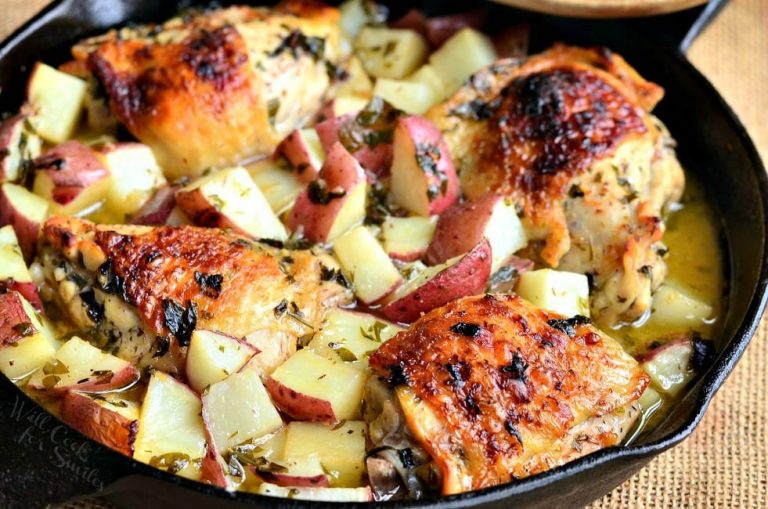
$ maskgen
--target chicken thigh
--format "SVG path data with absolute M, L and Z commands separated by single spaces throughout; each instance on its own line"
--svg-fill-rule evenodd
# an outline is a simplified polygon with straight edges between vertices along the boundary
M 197 328 L 217 331 L 247 340 L 259 349 L 265 370 L 275 366 L 296 350 L 296 338 L 317 328 L 322 317 L 323 307 L 347 302 L 351 295 L 327 275 L 333 273 L 334 262 L 328 257 L 317 256 L 310 251 L 290 251 L 259 244 L 219 230 L 189 227 L 106 226 L 72 218 L 52 217 L 44 225 L 44 241 L 40 257 L 47 284 L 53 289 L 54 301 L 72 324 L 102 342 L 102 346 L 141 367 L 150 366 L 172 373 L 181 370 L 191 334 Z
M 371 426 L 370 434 L 375 446 L 394 446 L 393 437 L 412 445 L 395 457 L 400 460 L 407 456 L 405 468 L 423 472 L 431 460 L 437 473 L 434 481 L 445 495 L 497 485 L 544 471 L 601 448 L 618 444 L 639 414 L 638 400 L 650 379 L 617 342 L 593 327 L 585 317 L 567 318 L 538 309 L 515 295 L 490 295 L 462 298 L 423 316 L 408 329 L 383 344 L 370 358 L 371 370 L 394 388 L 400 416 L 384 398 L 367 397 L 366 403 Z M 392 429 L 392 423 L 407 428 L 399 432 Z M 372 414 L 390 412 L 385 418 Z
M 540 264 L 589 275 L 592 284 L 591 313 L 602 324 L 608 325 L 635 320 L 650 308 L 652 293 L 661 285 L 667 274 L 662 241 L 664 208 L 681 197 L 685 177 L 673 151 L 674 144 L 663 125 L 649 112 L 664 94 L 660 87 L 643 79 L 621 57 L 603 48 L 584 49 L 560 45 L 526 60 L 502 60 L 475 74 L 450 100 L 434 107 L 428 114 L 444 134 L 460 176 L 464 193 L 471 199 L 492 191 L 510 196 L 518 206 L 531 243 L 527 254 Z

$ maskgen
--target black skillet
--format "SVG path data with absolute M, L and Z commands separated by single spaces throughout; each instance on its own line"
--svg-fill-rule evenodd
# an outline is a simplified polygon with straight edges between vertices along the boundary
M 768 186 L 761 161 L 744 128 L 717 92 L 683 55 L 692 40 L 722 6 L 723 0 L 715 0 L 704 8 L 661 17 L 626 21 L 586 21 L 543 16 L 489 4 L 495 25 L 513 24 L 525 19 L 532 23 L 534 52 L 557 40 L 579 44 L 603 44 L 621 53 L 645 77 L 665 87 L 666 95 L 656 111 L 679 142 L 679 155 L 685 167 L 703 181 L 722 217 L 723 244 L 727 257 L 728 311 L 715 362 L 685 395 L 666 420 L 629 447 L 609 448 L 549 471 L 515 483 L 466 494 L 418 502 L 383 504 L 389 507 L 455 508 L 459 507 L 520 508 L 580 507 L 606 494 L 649 462 L 655 456 L 691 435 L 713 397 L 735 365 L 755 331 L 766 302 L 768 271 L 766 241 Z M 2 376 L 0 381 L 0 508 L 34 508 L 100 492 L 103 497 L 120 507 L 133 508 L 319 507 L 333 505 L 262 497 L 242 493 L 232 494 L 156 470 L 122 456 L 68 428 L 38 406 Z M 20 104 L 30 64 L 38 59 L 55 63 L 65 60 L 72 41 L 130 21 L 163 20 L 177 11 L 176 3 L 153 0 L 57 0 L 0 45 L 0 111 L 15 111 Z M 435 0 L 422 6 L 431 14 L 449 11 L 452 6 Z

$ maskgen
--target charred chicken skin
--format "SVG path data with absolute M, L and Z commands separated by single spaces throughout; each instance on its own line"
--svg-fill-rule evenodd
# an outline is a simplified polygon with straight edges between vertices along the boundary
M 151 147 L 168 176 L 200 175 L 205 168 L 226 166 L 250 157 L 269 154 L 284 136 L 319 111 L 340 57 L 339 45 L 338 10 L 312 2 L 288 1 L 274 8 L 235 7 L 190 14 L 162 24 L 126 28 L 84 41 L 72 48 L 75 59 L 90 72 L 106 93 L 110 109 L 118 120 L 138 139 Z
M 664 94 L 660 87 L 643 79 L 621 57 L 603 48 L 585 49 L 560 45 L 526 60 L 502 60 L 474 75 L 451 99 L 432 108 L 428 115 L 442 130 L 461 179 L 464 193 L 471 199 L 492 191 L 510 196 L 520 208 L 529 238 L 533 240 L 528 255 L 544 265 L 591 275 L 593 286 L 591 306 L 593 315 L 604 325 L 635 320 L 649 309 L 652 295 L 667 276 L 662 239 L 664 228 L 662 217 L 666 205 L 680 199 L 685 179 L 664 126 L 649 112 Z
M 196 328 L 213 330 L 237 337 L 244 337 L 258 348 L 268 370 L 296 350 L 296 337 L 315 328 L 322 318 L 323 307 L 345 302 L 349 298 L 345 289 L 334 282 L 323 281 L 323 273 L 333 261 L 306 251 L 290 251 L 252 242 L 220 230 L 192 227 L 106 226 L 72 218 L 52 217 L 44 225 L 44 244 L 40 258 L 55 301 L 75 327 L 91 331 L 104 342 L 104 346 L 141 367 L 152 366 L 173 373 L 180 372 L 191 334 Z
M 385 344 L 369 359 L 373 373 L 394 387 L 404 426 L 413 443 L 427 453 L 439 473 L 439 488 L 446 495 L 492 486 L 545 471 L 600 448 L 618 444 L 639 414 L 636 403 L 650 379 L 618 343 L 592 326 L 585 317 L 566 318 L 534 307 L 515 295 L 490 295 L 462 298 L 425 315 Z M 382 440 L 385 435 L 379 422 L 371 427 L 371 437 Z M 366 402 L 368 406 L 382 408 L 381 402 Z

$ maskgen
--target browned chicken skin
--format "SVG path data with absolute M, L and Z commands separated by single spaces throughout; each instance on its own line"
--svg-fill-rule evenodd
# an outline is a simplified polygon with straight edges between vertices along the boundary
M 122 357 L 129 359 L 141 366 L 152 365 L 173 373 L 180 369 L 191 333 L 196 328 L 218 331 L 256 343 L 269 368 L 295 351 L 295 338 L 317 327 L 322 317 L 322 306 L 347 301 L 347 292 L 335 283 L 323 281 L 323 272 L 331 260 L 317 256 L 308 251 L 288 251 L 257 244 L 220 230 L 191 227 L 150 227 L 97 225 L 80 219 L 52 217 L 44 225 L 44 247 L 41 257 L 48 281 L 57 291 L 57 300 L 71 322 L 81 328 L 91 329 Z
M 131 27 L 84 41 L 73 48 L 74 57 L 86 66 L 105 88 L 113 114 L 134 136 L 151 147 L 167 174 L 173 177 L 199 174 L 206 168 L 233 164 L 249 157 L 268 154 L 286 134 L 316 113 L 334 76 L 331 71 L 340 59 L 339 44 L 338 10 L 308 1 L 288 1 L 274 8 L 233 7 L 176 18 L 162 25 Z
M 426 314 L 409 328 L 384 344 L 370 359 L 371 370 L 394 386 L 410 435 L 429 454 L 441 473 L 443 494 L 452 494 L 496 485 L 544 471 L 600 448 L 618 444 L 638 414 L 633 404 L 646 388 L 649 380 L 635 360 L 623 351 L 619 344 L 579 317 L 568 319 L 536 308 L 515 295 L 487 295 L 460 299 Z
M 685 180 L 666 130 L 649 112 L 663 95 L 661 88 L 642 79 L 622 58 L 606 49 L 580 49 L 561 45 L 523 61 L 503 60 L 479 72 L 447 102 L 436 106 L 427 114 L 443 131 L 460 176 L 464 193 L 472 199 L 490 191 L 511 195 L 521 209 L 528 236 L 534 241 L 528 254 L 544 265 L 591 275 L 594 286 L 591 305 L 593 314 L 604 325 L 637 319 L 649 308 L 652 293 L 665 280 L 667 269 L 662 257 L 666 251 L 661 243 L 664 226 L 662 220 L 664 206 L 680 198 Z

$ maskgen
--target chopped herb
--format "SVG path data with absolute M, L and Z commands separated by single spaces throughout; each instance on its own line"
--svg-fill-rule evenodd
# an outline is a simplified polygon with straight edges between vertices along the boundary
M 328 346 L 338 354 L 343 361 L 348 362 L 354 362 L 358 360 L 357 356 L 350 350 L 343 346 L 343 343 L 329 342 Z
M 323 60 L 325 51 L 325 38 L 308 36 L 297 29 L 291 31 L 279 44 L 276 48 L 266 54 L 270 57 L 276 57 L 285 52 L 289 52 L 293 58 L 298 58 L 303 52 L 311 55 L 316 61 Z
M 307 194 L 310 201 L 315 204 L 326 205 L 334 199 L 340 198 L 346 196 L 346 190 L 338 186 L 332 189 L 328 189 L 327 182 L 321 178 L 317 178 L 309 183 L 307 190 Z
M 210 194 L 209 198 L 212 204 L 217 212 L 221 212 L 225 206 L 226 204 L 224 200 L 219 196 L 215 194 Z
M 570 188 L 568 194 L 570 198 L 581 198 L 585 196 L 585 194 L 581 188 L 578 184 L 573 184 Z
M 517 439 L 518 443 L 522 446 L 523 442 L 521 433 L 510 419 L 506 419 L 505 422 L 505 430 L 512 436 Z
M 153 358 L 161 357 L 167 353 L 170 347 L 170 336 L 156 336 L 152 347 L 155 352 L 153 355 Z
M 460 388 L 464 386 L 465 382 L 461 373 L 462 367 L 466 366 L 466 363 L 461 362 L 454 364 L 446 364 L 445 367 L 452 379 L 452 385 L 457 388 Z
M 389 365 L 390 374 L 386 380 L 389 385 L 394 387 L 402 385 L 407 385 L 409 381 L 405 372 L 404 367 L 402 364 Z
M 369 186 L 369 190 L 367 198 L 366 213 L 365 224 L 371 225 L 372 224 L 379 225 L 383 223 L 385 219 L 391 212 L 387 204 L 388 190 L 382 183 L 378 181 Z
M 45 375 L 50 375 L 52 374 L 57 375 L 68 374 L 69 372 L 68 367 L 58 359 L 52 359 L 43 366 L 42 370 Z
M 590 324 L 591 320 L 587 317 L 582 315 L 576 315 L 567 319 L 551 319 L 547 321 L 548 325 L 564 333 L 570 337 L 574 337 L 575 333 L 575 327 L 584 324 Z
M 219 274 L 206 274 L 195 270 L 194 275 L 195 280 L 203 293 L 207 296 L 213 298 L 217 298 L 220 294 L 222 288 L 223 276 Z
M 164 469 L 170 473 L 174 474 L 186 468 L 190 462 L 190 458 L 187 454 L 176 452 L 172 452 L 161 455 L 152 457 L 149 462 L 150 466 L 157 468 Z
M 346 288 L 350 288 L 350 283 L 345 277 L 340 269 L 330 268 L 321 263 L 320 270 L 320 279 L 323 281 L 334 281 L 338 284 Z
M 22 338 L 30 336 L 36 333 L 37 331 L 33 324 L 29 322 L 24 322 L 13 325 L 12 329 Z
M 96 324 L 98 324 L 102 321 L 104 314 L 104 306 L 96 300 L 94 289 L 89 288 L 89 289 L 82 291 L 79 295 L 86 309 L 86 313 L 91 320 Z
M 501 367 L 502 372 L 510 375 L 514 380 L 518 380 L 524 383 L 528 382 L 526 372 L 528 365 L 519 354 L 517 351 L 513 356 L 511 364 Z
M 286 299 L 282 299 L 274 308 L 273 311 L 276 318 L 281 316 L 287 311 L 288 307 L 288 302 Z
M 361 325 L 360 332 L 363 337 L 372 341 L 380 343 L 382 342 L 381 332 L 387 327 L 387 324 L 378 320 L 376 320 L 366 331 Z
M 482 329 L 479 325 L 471 323 L 463 322 L 458 322 L 450 327 L 450 331 L 454 333 L 469 337 L 475 338 L 481 333 Z
M 197 305 L 189 301 L 186 309 L 176 302 L 171 299 L 163 299 L 162 303 L 164 320 L 165 325 L 176 338 L 180 346 L 188 346 L 191 336 L 197 325 Z
M 458 117 L 467 120 L 476 120 L 480 121 L 489 119 L 500 106 L 502 101 L 498 98 L 489 102 L 485 102 L 479 99 L 474 99 L 470 101 L 463 103 L 450 111 L 448 115 Z
M 280 108 L 280 98 L 274 98 L 267 101 L 268 118 L 270 125 L 274 127 L 275 123 L 276 116 Z

